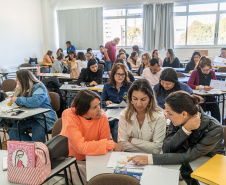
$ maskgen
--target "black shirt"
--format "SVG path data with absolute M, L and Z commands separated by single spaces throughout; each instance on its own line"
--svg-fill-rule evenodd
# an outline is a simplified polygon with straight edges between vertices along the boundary
M 174 60 L 170 65 L 170 59 L 166 57 L 163 62 L 163 66 L 161 67 L 167 67 L 180 68 L 180 62 L 178 58 L 176 56 Z
M 79 86 L 81 82 L 85 82 L 86 85 L 88 85 L 93 81 L 94 81 L 98 84 L 101 84 L 102 80 L 102 77 L 103 73 L 101 69 L 98 69 L 96 73 L 89 72 L 91 71 L 87 68 L 83 68 L 78 78 L 77 83 Z
M 186 65 L 185 72 L 190 72 L 188 71 L 194 70 L 195 66 L 195 63 L 191 61 Z
M 199 85 L 208 86 L 210 85 L 210 82 L 212 78 L 211 73 L 205 74 L 202 73 L 201 69 L 198 69 L 199 73 Z

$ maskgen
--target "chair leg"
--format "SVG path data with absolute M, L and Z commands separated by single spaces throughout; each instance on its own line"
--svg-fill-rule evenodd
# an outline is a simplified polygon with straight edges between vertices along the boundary
M 69 165 L 69 171 L 70 177 L 71 185 L 73 185 L 73 181 L 71 171 L 71 169 Z
M 80 172 L 76 161 L 75 160 L 75 165 L 77 172 L 77 173 L 82 184 L 83 185 L 84 185 Z
M 64 169 L 65 182 L 66 185 L 69 185 L 68 180 L 67 171 L 68 170 Z

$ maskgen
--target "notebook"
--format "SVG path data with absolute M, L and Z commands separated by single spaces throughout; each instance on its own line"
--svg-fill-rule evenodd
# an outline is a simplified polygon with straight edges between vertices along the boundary
M 226 183 L 226 156 L 220 155 L 221 154 L 217 154 L 201 166 L 191 174 L 191 177 L 207 184 L 214 185 L 225 185 Z

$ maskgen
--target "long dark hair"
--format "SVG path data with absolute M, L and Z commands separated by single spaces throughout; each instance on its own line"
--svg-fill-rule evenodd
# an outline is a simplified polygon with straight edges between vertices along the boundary
M 69 61 L 72 61 L 74 57 L 75 59 L 76 57 L 76 52 L 74 50 L 70 50 L 68 54 L 69 58 Z M 70 56 L 70 54 L 73 54 L 74 56 L 72 59 Z
M 169 49 L 167 50 L 170 55 L 170 57 L 166 60 L 169 60 L 167 61 L 171 63 L 169 64 L 173 63 L 174 59 L 175 59 L 175 55 L 173 49 Z
M 85 56 L 83 52 L 78 52 L 78 54 L 76 56 L 76 60 L 86 61 L 86 60 Z
M 175 84 L 173 88 L 172 89 L 168 91 L 168 94 L 172 92 L 180 90 L 180 83 L 179 83 L 176 71 L 172 68 L 168 68 L 163 70 L 160 76 L 159 84 L 158 88 L 156 92 L 157 97 L 161 95 L 163 92 L 164 94 L 165 89 L 164 88 L 161 84 L 161 80 L 172 82 Z
M 195 51 L 192 55 L 190 62 L 190 64 L 191 62 L 195 69 L 195 64 L 196 66 L 194 59 L 195 54 L 196 55 L 200 55 L 198 56 L 201 57 L 201 55 L 199 51 Z

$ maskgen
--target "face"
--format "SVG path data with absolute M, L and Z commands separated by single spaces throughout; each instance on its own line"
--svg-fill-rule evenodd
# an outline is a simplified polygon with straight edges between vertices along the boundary
M 86 59 L 87 61 L 93 58 L 93 56 L 89 54 L 86 54 Z
M 82 116 L 84 117 L 90 119 L 88 118 L 95 119 L 99 119 L 101 117 L 102 113 L 100 104 L 100 100 L 97 98 L 93 100 L 92 100 L 90 104 L 90 108 L 86 114 Z
M 166 103 L 165 105 L 165 109 L 167 113 L 166 118 L 171 120 L 174 126 L 179 126 L 185 123 L 189 118 L 189 116 L 187 112 L 183 111 L 182 113 L 178 113 L 172 110 L 170 106 Z
M 158 58 L 158 51 L 155 51 L 154 54 L 154 58 Z
M 58 53 L 63 53 L 63 51 L 62 50 L 58 50 L 57 54 Z
M 103 47 L 101 47 L 99 48 L 101 53 L 105 52 L 104 51 Z
M 66 44 L 67 48 L 70 48 L 70 45 L 68 44 Z
M 164 88 L 166 90 L 170 90 L 174 87 L 175 83 L 168 81 L 161 80 L 161 84 Z
M 19 87 L 21 87 L 21 83 L 19 81 L 17 77 L 17 75 L 15 75 L 16 79 L 16 81 Z
M 200 61 L 200 56 L 199 55 L 195 55 L 194 58 L 194 62 L 197 63 Z
M 133 48 L 133 50 L 132 48 L 133 52 L 139 52 L 137 50 Z
M 142 57 L 142 61 L 144 65 L 147 65 L 149 61 L 148 60 L 146 56 L 144 54 Z
M 166 55 L 169 59 L 170 55 L 170 54 L 167 50 Z
M 74 54 L 70 53 L 72 54 L 69 54 L 70 59 L 71 58 L 74 58 Z
M 126 59 L 126 58 L 125 54 L 121 54 L 119 58 L 123 59 L 126 63 L 127 62 Z
M 118 83 L 123 83 L 123 82 L 125 78 L 125 74 L 124 70 L 120 68 L 120 69 L 117 70 L 114 76 L 114 78 L 117 84 Z
M 159 67 L 161 67 L 157 64 L 153 65 L 155 66 L 151 66 L 150 64 L 149 68 L 152 74 L 156 74 L 159 70 Z
M 98 66 L 99 65 L 95 64 L 90 66 L 90 70 L 93 72 L 97 72 L 98 68 Z
M 222 58 L 226 58 L 226 50 L 221 50 L 221 56 Z
M 149 104 L 150 100 L 150 99 L 147 94 L 144 93 L 140 91 L 133 91 L 132 94 L 132 104 L 133 104 L 136 111 L 139 112 L 144 112 L 144 111 L 146 112 L 148 104 Z
M 138 59 L 138 54 L 137 54 L 133 57 L 135 61 L 136 60 Z
M 210 66 L 206 66 L 202 68 L 201 69 L 202 73 L 205 74 L 209 74 L 209 72 L 210 72 L 212 68 Z
M 116 40 L 118 41 L 114 41 L 113 39 L 112 44 L 114 45 L 118 45 L 120 41 L 120 39 Z

